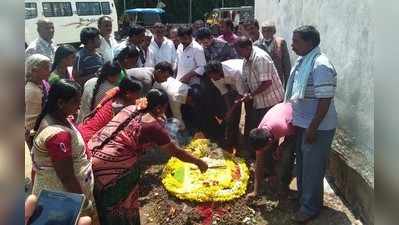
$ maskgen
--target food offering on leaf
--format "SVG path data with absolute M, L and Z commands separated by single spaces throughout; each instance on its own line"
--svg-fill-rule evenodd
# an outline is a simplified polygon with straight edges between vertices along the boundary
M 199 169 L 193 164 L 183 162 L 176 158 L 172 157 L 165 166 L 162 176 L 162 182 L 167 190 L 173 195 L 180 199 L 200 202 L 227 201 L 237 198 L 245 194 L 249 176 L 249 172 L 244 160 L 236 157 L 224 151 L 215 144 L 206 139 L 196 139 L 186 146 L 185 149 L 208 163 L 208 169 L 205 173 L 201 173 Z

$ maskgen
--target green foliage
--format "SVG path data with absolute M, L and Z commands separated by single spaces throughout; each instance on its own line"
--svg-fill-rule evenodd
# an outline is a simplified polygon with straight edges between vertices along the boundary
M 189 11 L 188 9 L 189 5 L 189 0 L 160 0 L 167 6 L 163 9 L 166 11 L 165 15 L 163 19 L 166 23 L 188 23 Z M 220 8 L 222 5 L 222 0 L 192 0 L 192 21 L 200 19 L 204 19 L 205 15 L 215 8 Z M 157 3 L 157 0 L 126 0 L 126 8 L 152 7 L 156 7 Z M 254 0 L 224 0 L 224 7 L 232 7 L 247 6 L 254 5 Z M 114 0 L 117 8 L 118 14 L 120 17 L 123 13 L 123 8 L 124 0 Z

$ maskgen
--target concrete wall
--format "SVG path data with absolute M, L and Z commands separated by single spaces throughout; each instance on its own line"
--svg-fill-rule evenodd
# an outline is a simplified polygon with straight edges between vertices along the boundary
M 255 16 L 261 24 L 263 20 L 275 20 L 277 27 L 277 35 L 284 37 L 290 46 L 292 42 L 292 32 L 297 26 L 308 24 L 316 26 L 321 35 L 321 49 L 328 56 L 338 72 L 338 85 L 335 99 L 339 120 L 339 127 L 333 147 L 340 157 L 332 157 L 333 160 L 344 160 L 347 168 L 334 166 L 330 167 L 329 175 L 337 177 L 335 186 L 345 192 L 349 185 L 362 185 L 360 182 L 355 184 L 346 182 L 348 178 L 343 178 L 342 174 L 350 174 L 349 168 L 354 169 L 364 180 L 367 185 L 373 189 L 374 183 L 374 90 L 373 83 L 374 69 L 373 65 L 374 57 L 374 35 L 371 31 L 374 21 L 371 11 L 372 0 L 255 0 Z M 363 213 L 367 213 L 369 206 L 361 206 Z M 292 64 L 297 56 L 291 51 Z M 351 202 L 356 196 L 344 196 Z M 369 200 L 360 200 L 352 205 L 362 202 L 369 202 Z M 372 218 L 366 218 L 367 222 L 371 223 Z M 357 189 L 352 186 L 352 191 Z
M 321 34 L 321 48 L 333 62 L 338 73 L 338 85 L 336 99 L 336 104 L 339 115 L 339 126 L 343 129 L 351 136 L 352 140 L 367 157 L 369 160 L 373 160 L 374 142 L 374 122 L 373 124 L 374 112 L 373 73 L 373 50 L 374 38 L 370 32 L 370 29 L 373 23 L 370 10 L 371 4 L 371 0 L 345 0 L 341 1 L 327 0 L 257 0 L 255 3 L 255 17 L 261 22 L 268 19 L 274 20 L 277 25 L 277 34 L 285 38 L 291 46 L 292 30 L 301 25 L 307 24 L 311 24 L 317 27 Z M 291 58 L 294 63 L 296 56 L 291 50 Z

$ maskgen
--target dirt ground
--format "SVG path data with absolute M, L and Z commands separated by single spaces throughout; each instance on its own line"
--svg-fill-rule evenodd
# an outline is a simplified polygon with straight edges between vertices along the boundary
M 179 200 L 169 194 L 162 185 L 160 178 L 164 164 L 167 160 L 167 156 L 154 150 L 147 153 L 143 158 L 141 164 L 144 172 L 141 181 L 141 186 L 140 201 L 141 207 L 140 211 L 142 224 L 151 225 L 193 225 L 202 224 L 235 225 L 247 224 L 288 225 L 295 224 L 290 219 L 297 205 L 293 200 L 280 200 L 270 194 L 266 194 L 260 198 L 248 202 L 244 197 L 225 203 L 204 203 L 198 204 Z M 352 224 L 361 225 L 360 221 L 356 220 L 350 211 L 335 193 L 330 189 L 325 187 L 324 202 L 325 206 L 320 216 L 307 224 L 312 225 L 348 225 Z M 31 162 L 28 151 L 26 151 L 25 158 L 25 177 L 30 178 Z M 295 180 L 291 184 L 291 189 L 296 191 Z
M 229 225 L 254 224 L 285 225 L 296 224 L 290 219 L 295 210 L 298 206 L 294 200 L 280 200 L 271 194 L 267 193 L 263 196 L 253 200 L 246 200 L 245 196 L 225 203 L 197 203 L 182 201 L 170 195 L 162 186 L 160 177 L 163 169 L 163 164 L 167 161 L 167 157 L 154 151 L 144 156 L 142 163 L 144 172 L 141 181 L 141 192 L 140 196 L 141 212 L 141 218 L 142 224 L 154 225 L 158 224 L 165 225 L 187 225 L 208 224 Z M 326 184 L 324 196 L 324 208 L 320 216 L 307 224 L 312 225 L 347 225 L 354 224 L 359 225 L 362 223 L 356 220 L 351 212 L 334 192 Z M 294 179 L 290 187 L 293 192 L 296 190 L 295 181 Z M 248 185 L 251 189 L 252 182 Z
M 295 224 L 290 218 L 298 207 L 296 201 L 292 200 L 280 200 L 266 191 L 266 194 L 254 200 L 246 200 L 244 196 L 226 203 L 197 203 L 179 200 L 169 194 L 165 189 L 161 183 L 161 175 L 164 165 L 169 157 L 155 150 L 147 152 L 140 161 L 140 165 L 143 171 L 140 186 L 140 206 L 141 224 L 150 225 L 197 225 L 201 224 L 206 225 L 253 225 L 257 224 L 268 225 L 288 225 Z M 324 203 L 324 208 L 319 217 L 307 224 L 312 225 L 351 225 L 349 224 L 361 225 L 361 222 L 356 219 L 348 208 L 325 182 Z M 31 168 L 31 160 L 27 149 L 25 149 L 25 177 L 29 179 Z M 297 191 L 294 179 L 290 187 L 293 192 Z M 252 190 L 252 181 L 253 177 L 251 176 L 247 191 Z M 243 124 L 241 121 L 241 129 Z

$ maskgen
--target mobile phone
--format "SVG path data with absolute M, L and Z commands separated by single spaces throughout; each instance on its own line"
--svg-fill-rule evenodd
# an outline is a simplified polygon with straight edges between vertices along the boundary
M 42 190 L 39 195 L 37 205 L 33 214 L 28 223 L 28 224 L 33 225 L 76 225 L 79 218 L 80 214 L 85 198 L 83 194 L 70 193 L 64 192 L 58 192 L 46 190 Z

